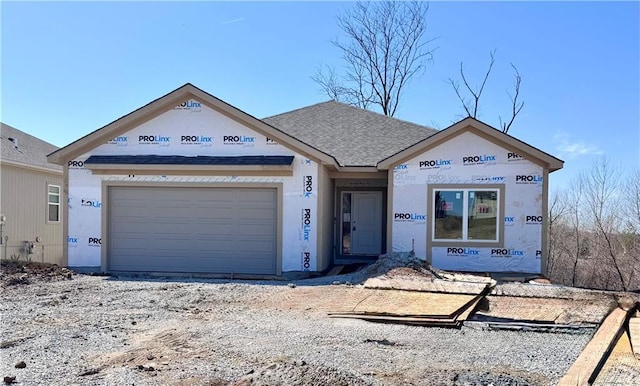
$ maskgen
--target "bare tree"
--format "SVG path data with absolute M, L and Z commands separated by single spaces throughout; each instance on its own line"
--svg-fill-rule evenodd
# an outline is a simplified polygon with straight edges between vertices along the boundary
M 424 71 L 428 62 L 432 60 L 434 50 L 427 46 L 433 40 L 425 40 L 427 3 L 418 1 L 409 2 L 401 1 L 384 1 L 380 2 L 359 2 L 338 17 L 338 25 L 347 38 L 346 42 L 334 40 L 333 45 L 342 51 L 345 69 L 343 76 L 338 76 L 335 70 L 331 67 L 320 68 L 312 78 L 331 99 L 341 101 L 364 108 L 379 106 L 385 115 L 393 116 L 397 109 L 404 89 L 411 79 Z
M 575 286 L 616 290 L 627 290 L 640 289 L 640 170 L 629 174 L 625 180 L 623 170 L 612 166 L 605 157 L 595 161 L 592 166 L 577 177 L 566 190 L 556 194 L 550 203 L 549 214 L 549 265 L 547 271 L 553 281 Z
M 620 172 L 611 167 L 608 160 L 604 157 L 594 162 L 591 172 L 585 176 L 585 191 L 588 213 L 597 233 L 597 241 L 603 240 L 602 246 L 598 250 L 603 249 L 607 255 L 611 258 L 612 265 L 616 272 L 623 290 L 627 290 L 627 284 L 622 271 L 621 263 L 619 260 L 619 249 L 616 244 L 616 234 L 620 232 L 619 219 L 617 211 L 621 204 L 618 198 L 618 193 L 620 189 L 619 178 Z
M 631 174 L 623 186 L 623 197 L 626 204 L 623 208 L 625 212 L 625 217 L 627 222 L 626 227 L 633 233 L 640 235 L 640 170 L 637 170 Z
M 460 75 L 466 89 L 471 95 L 472 102 L 470 101 L 461 94 L 459 82 L 455 82 L 453 79 L 449 78 L 449 82 L 453 88 L 463 107 L 468 117 L 476 118 L 479 110 L 479 101 L 491 71 L 495 62 L 495 50 L 490 52 L 491 60 L 480 87 L 476 90 L 470 85 L 464 73 L 463 64 L 461 61 L 460 66 Z
M 480 100 L 486 84 L 495 62 L 495 50 L 490 52 L 490 63 L 483 79 L 479 87 L 475 88 L 471 86 L 464 72 L 463 62 L 460 63 L 460 76 L 467 92 L 471 95 L 469 98 L 465 97 L 459 82 L 449 78 L 447 82 L 451 85 L 468 117 L 477 118 L 479 112 Z M 522 78 L 514 64 L 510 64 L 515 73 L 514 90 L 513 94 L 507 92 L 511 101 L 511 115 L 509 121 L 504 121 L 499 116 L 500 126 L 503 132 L 507 133 L 518 115 L 524 106 L 524 102 L 518 100 Z
M 587 242 L 585 242 L 584 236 L 581 232 L 582 222 L 581 208 L 583 197 L 583 190 L 584 180 L 580 175 L 572 184 L 568 197 L 570 201 L 570 219 L 571 233 L 573 244 L 572 253 L 573 251 L 573 264 L 572 285 L 575 286 L 577 285 L 578 272 L 577 268 L 581 257 L 587 256 L 589 253 L 589 247 Z
M 570 210 L 565 191 L 556 191 L 553 196 L 548 208 L 548 235 L 547 268 L 547 274 L 551 276 L 555 273 L 554 270 L 557 262 L 561 260 L 561 246 L 563 242 L 563 236 L 558 227 L 562 226 L 562 220 Z
M 508 122 L 502 121 L 502 117 L 499 117 L 500 123 L 501 128 L 504 133 L 508 133 L 508 132 L 516 117 L 520 112 L 524 105 L 524 101 L 518 101 L 519 94 L 521 82 L 521 77 L 516 67 L 511 62 L 511 66 L 515 72 L 514 91 L 513 95 L 508 92 L 506 93 L 509 95 L 511 102 L 511 117 Z

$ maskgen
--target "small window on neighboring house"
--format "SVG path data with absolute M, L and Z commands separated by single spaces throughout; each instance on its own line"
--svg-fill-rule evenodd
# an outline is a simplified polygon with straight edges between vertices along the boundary
M 442 188 L 433 190 L 433 212 L 432 240 L 448 242 L 499 242 L 500 228 L 500 207 L 501 193 L 500 189 L 476 187 L 470 188 Z
M 54 185 L 48 185 L 48 217 L 48 222 L 60 222 L 60 186 Z

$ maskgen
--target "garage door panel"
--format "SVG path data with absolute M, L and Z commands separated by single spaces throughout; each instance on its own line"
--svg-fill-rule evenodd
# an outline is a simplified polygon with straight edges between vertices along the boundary
M 163 207 L 161 208 L 154 207 L 150 208 L 144 208 L 143 212 L 147 218 L 149 212 L 157 211 L 158 213 L 152 217 L 158 219 L 162 219 L 166 221 L 172 221 L 172 219 L 179 219 L 184 218 L 185 215 L 188 215 L 188 209 L 180 207 Z M 134 212 L 133 214 L 138 215 L 140 214 Z
M 128 207 L 124 206 L 120 206 L 113 208 L 112 215 L 117 216 L 123 216 L 131 218 L 146 218 L 149 210 L 147 207 L 141 207 L 133 205 Z
M 178 237 L 165 237 L 153 241 L 154 245 L 154 250 L 161 252 L 165 250 L 175 250 L 179 251 L 184 250 L 190 250 L 192 247 L 192 241 L 183 239 Z
M 271 221 L 274 217 L 274 209 L 270 208 L 241 208 L 238 212 L 238 217 L 243 220 L 248 221 L 264 220 Z
M 116 271 L 200 272 L 221 273 L 276 274 L 277 246 L 276 240 L 277 200 L 276 189 L 250 188 L 194 188 L 160 187 L 110 187 L 109 192 L 109 222 L 108 269 Z
M 215 255 L 219 253 L 222 253 L 227 255 L 232 253 L 236 249 L 233 242 L 226 238 L 217 237 L 213 238 L 207 239 L 198 240 L 194 249 L 194 252 L 199 252 L 201 253 Z
M 227 207 L 215 210 L 211 208 L 203 208 L 196 214 L 194 214 L 194 220 L 198 219 L 208 221 L 224 221 L 228 223 L 232 222 L 236 216 L 235 217 L 235 212 L 231 210 Z
M 143 250 L 147 248 L 147 238 L 135 237 L 120 237 L 120 239 L 117 247 L 113 248 L 121 251 L 128 250 L 132 250 L 136 249 Z
M 214 235 L 199 234 L 193 243 L 196 243 L 197 249 L 205 248 L 207 250 L 226 250 L 233 247 L 233 240 L 230 239 L 234 236 L 230 233 L 226 234 Z
M 262 259 L 250 259 L 239 259 L 235 261 L 235 266 L 236 270 L 240 270 L 244 267 L 249 266 L 253 267 L 257 272 L 255 273 L 267 274 L 273 270 L 274 266 L 268 262 L 266 262 Z
M 243 249 L 245 250 L 238 250 L 236 254 L 237 255 L 237 259 L 258 259 L 262 257 L 262 253 L 254 251 L 247 249 Z
M 187 222 L 173 223 L 169 223 L 160 221 L 160 222 L 154 224 L 150 227 L 156 235 L 162 236 L 179 235 L 183 238 L 190 234 L 190 224 Z

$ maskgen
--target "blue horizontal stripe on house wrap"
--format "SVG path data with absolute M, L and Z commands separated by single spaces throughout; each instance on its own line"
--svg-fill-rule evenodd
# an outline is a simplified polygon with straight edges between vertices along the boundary
M 190 156 L 168 155 L 114 155 L 104 156 L 92 155 L 83 163 L 88 164 L 124 164 L 147 165 L 291 165 L 295 156 Z

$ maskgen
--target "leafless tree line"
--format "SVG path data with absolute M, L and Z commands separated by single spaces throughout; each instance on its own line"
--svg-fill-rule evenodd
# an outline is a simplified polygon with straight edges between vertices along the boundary
M 574 179 L 568 188 L 555 192 L 549 201 L 549 243 L 547 273 L 553 282 L 572 286 L 625 291 L 640 290 L 640 170 L 625 175 L 619 167 L 614 167 L 605 157 L 596 161 L 591 168 Z

